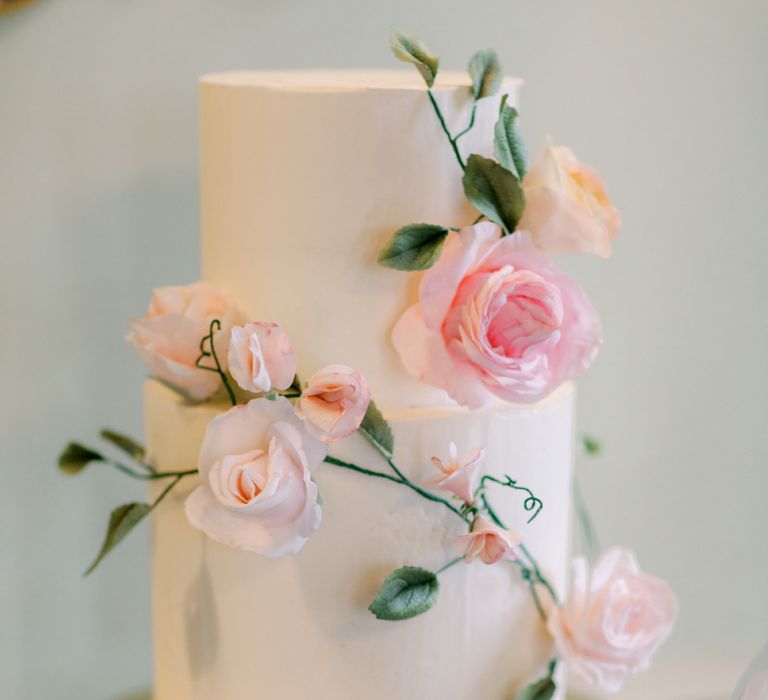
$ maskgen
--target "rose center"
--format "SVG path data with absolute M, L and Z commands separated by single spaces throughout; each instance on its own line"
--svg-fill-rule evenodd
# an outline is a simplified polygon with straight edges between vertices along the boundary
M 501 285 L 491 293 L 487 304 L 486 311 L 488 321 L 487 338 L 494 351 L 509 358 L 520 358 L 531 348 L 557 341 L 563 316 L 562 300 L 559 289 L 534 273 L 522 271 L 509 274 Z

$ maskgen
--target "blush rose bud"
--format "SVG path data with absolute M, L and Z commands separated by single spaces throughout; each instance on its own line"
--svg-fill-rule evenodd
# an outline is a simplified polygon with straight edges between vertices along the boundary
M 296 405 L 296 414 L 305 421 L 306 430 L 318 440 L 327 443 L 336 442 L 352 434 L 360 427 L 371 400 L 371 392 L 363 375 L 348 366 L 340 365 L 330 365 L 311 376 Z
M 232 328 L 228 353 L 229 372 L 241 388 L 254 393 L 267 392 L 274 390 L 282 391 L 290 387 L 296 374 L 297 360 L 290 339 L 276 323 L 254 322 Z

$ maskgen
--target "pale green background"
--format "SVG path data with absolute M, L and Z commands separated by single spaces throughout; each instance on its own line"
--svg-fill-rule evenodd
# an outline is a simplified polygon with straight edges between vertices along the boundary
M 702 699 L 685 678 L 693 664 L 727 688 L 768 636 L 768 507 L 766 371 L 768 352 L 766 187 L 768 92 L 768 4 L 762 1 L 648 0 L 433 2 L 206 0 L 44 0 L 0 20 L 0 218 L 2 465 L 0 495 L 0 697 L 12 699 L 103 700 L 149 685 L 151 660 L 146 530 L 134 536 L 88 581 L 79 576 L 98 547 L 108 512 L 117 503 L 143 495 L 141 488 L 99 468 L 69 481 L 55 473 L 55 454 L 70 436 L 91 440 L 101 424 L 140 432 L 142 367 L 123 339 L 128 318 L 142 313 L 153 286 L 191 281 L 198 275 L 197 142 L 196 76 L 228 68 L 391 66 L 385 30 L 392 23 L 425 37 L 449 67 L 460 68 L 475 47 L 496 46 L 509 70 L 525 78 L 523 126 L 531 146 L 550 133 L 604 173 L 626 224 L 612 261 L 568 261 L 602 313 L 607 339 L 603 354 L 580 388 L 580 425 L 605 439 L 605 457 L 582 467 L 585 488 L 605 543 L 631 543 L 645 567 L 671 580 L 682 600 L 679 627 L 648 679 L 670 676 L 670 698 Z M 643 688 L 638 680 L 633 697 L 662 697 Z

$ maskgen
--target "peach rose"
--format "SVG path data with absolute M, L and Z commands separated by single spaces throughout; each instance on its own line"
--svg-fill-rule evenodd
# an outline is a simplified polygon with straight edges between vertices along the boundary
M 542 399 L 562 383 L 583 373 L 594 359 L 602 341 L 601 324 L 594 309 L 581 288 L 557 269 L 544 255 L 533 248 L 529 235 L 522 231 L 503 237 L 498 226 L 488 221 L 449 234 L 439 261 L 422 277 L 418 302 L 404 313 L 393 330 L 393 342 L 407 370 L 420 380 L 443 389 L 456 401 L 471 408 L 491 405 L 494 395 L 510 402 L 530 403 Z
M 558 653 L 574 673 L 586 683 L 613 692 L 618 691 L 627 677 L 648 667 L 653 654 L 670 633 L 677 613 L 676 597 L 667 583 L 640 571 L 634 554 L 625 548 L 613 548 L 602 554 L 590 575 L 588 562 L 582 556 L 574 560 L 571 592 L 561 609 L 553 605 L 549 614 L 548 629 L 554 638 Z
M 466 458 L 462 462 L 458 458 L 458 452 L 455 443 L 451 442 L 449 446 L 449 460 L 445 463 L 437 457 L 432 458 L 434 465 L 443 473 L 425 482 L 425 485 L 441 491 L 450 492 L 467 503 L 472 503 L 477 483 L 478 470 L 485 453 L 485 448 L 477 448 Z
M 243 389 L 256 393 L 287 389 L 292 383 L 296 374 L 297 362 L 293 348 L 288 337 L 276 323 L 255 322 L 233 327 L 231 331 L 228 353 L 229 372 Z
M 331 365 L 319 371 L 309 379 L 306 387 L 296 404 L 296 414 L 304 420 L 307 430 L 316 438 L 326 443 L 336 442 L 352 434 L 360 427 L 371 399 L 371 392 L 365 379 L 360 373 L 349 367 L 342 365 Z
M 321 516 L 317 487 L 311 477 L 313 472 L 325 457 L 326 447 L 307 434 L 287 399 L 279 397 L 273 401 L 262 398 L 234 407 L 208 424 L 199 459 L 199 467 L 202 484 L 187 499 L 184 510 L 191 525 L 220 543 L 274 558 L 298 552 L 312 533 L 319 527 Z
M 226 353 L 230 329 L 237 319 L 237 311 L 229 293 L 207 282 L 203 281 L 184 286 L 174 286 L 155 289 L 145 318 L 131 321 L 131 330 L 126 338 L 135 348 L 152 375 L 175 387 L 194 400 L 201 401 L 215 393 L 221 387 L 221 379 L 216 373 L 196 368 L 195 362 L 200 353 L 200 342 L 209 332 L 210 324 L 213 319 L 219 319 L 222 327 L 215 335 L 217 355 L 222 366 L 226 368 Z M 207 357 L 206 362 L 210 367 L 211 361 Z
M 602 180 L 593 169 L 579 162 L 569 148 L 547 145 L 539 154 L 523 179 L 526 204 L 519 228 L 530 232 L 537 248 L 554 253 L 590 253 L 607 258 L 611 253 L 612 242 L 618 234 L 621 224 L 619 212 L 611 203 Z
M 479 557 L 484 564 L 493 564 L 503 559 L 508 559 L 514 561 L 517 557 L 517 546 L 521 543 L 522 539 L 519 534 L 496 526 L 484 517 L 478 514 L 471 531 L 457 537 L 454 542 L 454 547 L 459 554 L 464 555 L 466 563 L 470 563 L 474 558 Z

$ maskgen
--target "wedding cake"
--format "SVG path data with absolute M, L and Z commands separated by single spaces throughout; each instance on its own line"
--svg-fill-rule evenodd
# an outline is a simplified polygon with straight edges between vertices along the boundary
M 418 71 L 314 71 L 236 72 L 204 76 L 200 83 L 202 282 L 156 290 L 145 318 L 134 321 L 129 337 L 151 372 L 145 393 L 147 447 L 108 430 L 102 436 L 133 459 L 132 467 L 73 443 L 62 456 L 60 466 L 71 473 L 98 459 L 152 483 L 152 502 L 127 504 L 113 511 L 103 548 L 90 570 L 139 522 L 151 513 L 156 700 L 331 699 L 545 700 L 564 697 L 565 664 L 583 681 L 612 690 L 646 663 L 669 631 L 677 606 L 667 584 L 640 571 L 630 550 L 611 548 L 595 562 L 576 557 L 569 591 L 574 380 L 595 358 L 603 337 L 600 322 L 584 291 L 556 268 L 548 253 L 609 253 L 620 222 L 598 176 L 565 148 L 547 146 L 529 168 L 516 125 L 520 80 L 505 78 L 492 50 L 473 55 L 468 75 L 438 71 L 438 62 L 419 41 L 394 33 L 392 51 Z

